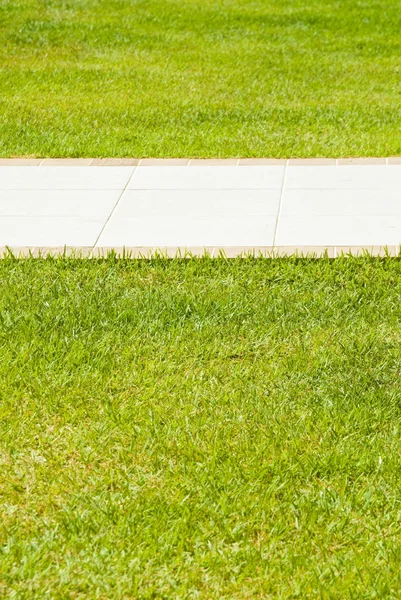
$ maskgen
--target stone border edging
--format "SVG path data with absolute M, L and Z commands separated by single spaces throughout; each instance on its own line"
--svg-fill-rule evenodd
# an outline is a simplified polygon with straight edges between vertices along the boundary
M 280 247 L 266 246 L 244 247 L 226 247 L 222 246 L 212 247 L 128 247 L 30 247 L 26 246 L 14 247 L 7 247 L 0 247 L 0 259 L 12 255 L 17 258 L 40 257 L 47 257 L 104 258 L 113 253 L 119 258 L 150 259 L 156 255 L 167 258 L 188 258 L 193 257 L 226 258 L 247 257 L 251 256 L 257 258 L 281 258 L 295 256 L 310 258 L 333 258 L 352 256 L 397 257 L 401 258 L 401 246 L 286 246 Z
M 284 159 L 262 158 L 213 159 L 169 158 L 145 158 L 141 159 L 129 158 L 14 158 L 0 158 L 0 166 L 254 166 L 273 165 L 306 166 L 330 165 L 334 166 L 347 165 L 384 165 L 401 164 L 401 157 L 390 157 L 384 158 L 366 157 L 364 158 L 296 158 Z

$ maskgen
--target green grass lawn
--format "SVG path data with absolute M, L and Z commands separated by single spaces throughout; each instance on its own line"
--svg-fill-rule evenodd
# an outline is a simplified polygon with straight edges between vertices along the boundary
M 401 376 L 401 261 L 397 259 L 328 259 L 121 261 L 109 260 L 0 260 L 0 597 L 31 599 L 140 599 L 355 598 L 400 598 L 401 585 Z
M 401 154 L 401 4 L 400 0 L 116 0 L 0 0 L 0 156 L 42 156 L 229 157 L 352 156 Z

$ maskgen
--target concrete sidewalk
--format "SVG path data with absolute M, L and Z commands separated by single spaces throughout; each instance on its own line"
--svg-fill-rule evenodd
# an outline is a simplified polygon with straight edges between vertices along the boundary
M 216 255 L 221 249 L 229 256 L 247 252 L 289 254 L 295 251 L 320 254 L 326 248 L 331 257 L 340 252 L 358 252 L 362 247 L 377 253 L 385 247 L 392 254 L 398 253 L 401 240 L 401 164 L 391 164 L 385 159 L 375 159 L 371 163 L 355 164 L 324 161 L 300 161 L 208 162 L 155 162 L 126 166 L 96 166 L 85 161 L 76 164 L 40 161 L 33 166 L 2 160 L 0 168 L 0 248 L 8 247 L 17 252 L 46 250 L 64 247 L 90 253 L 102 253 L 111 248 L 120 250 L 124 247 L 136 254 L 146 254 L 158 248 L 171 254 L 187 251 L 199 254 L 205 250 Z

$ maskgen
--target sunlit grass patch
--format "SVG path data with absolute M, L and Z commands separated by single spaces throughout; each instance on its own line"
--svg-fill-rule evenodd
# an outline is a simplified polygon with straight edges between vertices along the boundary
M 119 260 L 112 256 L 108 259 L 0 260 L 0 586 L 3 598 L 192 598 L 397 597 L 400 584 L 400 374 L 401 264 L 398 259 L 350 258 L 339 259 Z

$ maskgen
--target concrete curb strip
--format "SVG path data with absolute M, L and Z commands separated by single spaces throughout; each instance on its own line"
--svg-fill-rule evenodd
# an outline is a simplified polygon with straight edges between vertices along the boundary
M 401 246 L 372 246 L 314 247 L 310 246 L 278 247 L 265 246 L 245 247 L 118 247 L 46 247 L 20 246 L 18 247 L 0 247 L 0 259 L 14 256 L 15 258 L 44 257 L 105 258 L 113 253 L 117 258 L 150 259 L 155 257 L 174 258 L 188 258 L 195 257 L 224 258 L 230 259 L 239 257 L 272 258 L 298 257 L 317 258 L 333 258 L 357 256 L 388 257 L 401 257 Z
M 117 158 L 0 158 L 0 166 L 250 166 L 283 165 L 293 166 L 342 165 L 370 165 L 401 164 L 401 157 L 365 157 L 363 158 L 296 158 L 284 159 L 260 158 L 203 159 L 185 158 Z

